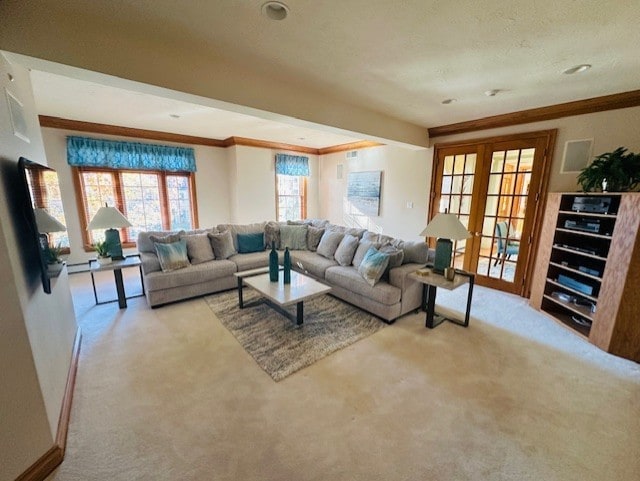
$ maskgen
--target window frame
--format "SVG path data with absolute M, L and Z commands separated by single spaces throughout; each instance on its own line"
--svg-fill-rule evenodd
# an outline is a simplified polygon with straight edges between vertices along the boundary
M 300 188 L 301 194 L 296 196 L 287 194 L 280 194 L 279 187 L 278 176 L 283 174 L 279 174 L 275 173 L 275 193 L 276 221 L 280 222 L 279 221 L 279 203 L 280 197 L 299 197 L 301 200 L 301 206 L 300 219 L 307 219 L 307 176 L 287 176 L 290 177 L 297 177 L 300 183 L 301 183 Z
M 170 209 L 167 192 L 167 177 L 172 176 L 187 177 L 189 184 L 189 191 L 190 209 L 192 229 L 199 229 L 195 176 L 193 172 L 180 172 L 156 170 L 132 169 L 113 169 L 101 167 L 72 167 L 72 174 L 83 243 L 83 247 L 86 253 L 94 251 L 91 240 L 90 232 L 86 229 L 89 222 L 83 173 L 108 173 L 113 175 L 116 207 L 127 218 L 122 177 L 122 173 L 151 174 L 159 175 L 159 194 L 162 225 L 163 230 L 170 230 Z M 123 248 L 134 248 L 136 244 L 136 239 L 130 239 L 126 229 L 119 229 Z

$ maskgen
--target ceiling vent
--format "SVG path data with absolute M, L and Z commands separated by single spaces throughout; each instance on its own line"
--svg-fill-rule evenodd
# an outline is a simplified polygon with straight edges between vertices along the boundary
M 346 154 L 346 158 L 347 160 L 354 159 L 358 158 L 358 151 L 356 150 L 352 151 L 347 151 Z

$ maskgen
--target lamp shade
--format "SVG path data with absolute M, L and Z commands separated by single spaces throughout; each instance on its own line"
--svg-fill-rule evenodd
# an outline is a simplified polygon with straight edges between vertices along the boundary
M 66 231 L 66 226 L 61 223 L 47 212 L 45 209 L 39 208 L 34 209 L 35 218 L 39 233 L 46 233 L 59 232 Z
M 132 227 L 132 225 L 117 208 L 106 206 L 100 208 L 88 225 L 87 230 L 118 228 Z
M 432 237 L 456 240 L 463 240 L 472 236 L 469 232 L 459 220 L 455 214 L 445 213 L 439 213 L 430 221 L 426 227 L 420 234 L 421 236 Z

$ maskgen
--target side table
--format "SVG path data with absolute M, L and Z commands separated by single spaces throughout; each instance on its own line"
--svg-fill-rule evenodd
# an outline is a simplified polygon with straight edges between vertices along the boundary
M 144 282 L 142 274 L 142 264 L 139 255 L 131 255 L 122 260 L 113 260 L 111 263 L 102 265 L 98 263 L 96 259 L 89 260 L 89 264 L 94 296 L 96 305 L 104 304 L 112 302 L 118 301 L 119 308 L 126 308 L 127 304 L 126 300 L 135 297 L 140 297 L 145 295 L 145 291 Z M 117 299 L 108 301 L 99 302 L 97 295 L 94 277 L 94 272 L 113 270 L 117 294 Z M 135 296 L 127 297 L 125 293 L 122 272 L 123 268 L 138 267 L 140 271 L 140 276 L 143 293 Z
M 445 320 L 464 327 L 468 327 L 474 285 L 475 275 L 461 270 L 456 270 L 456 275 L 452 281 L 447 280 L 443 275 L 438 274 L 427 268 L 424 268 L 410 274 L 409 277 L 414 280 L 423 284 L 422 306 L 426 313 L 426 320 L 425 324 L 427 328 L 435 328 Z M 467 283 L 469 284 L 465 317 L 464 321 L 448 318 L 438 315 L 436 320 L 435 307 L 436 292 L 438 287 L 449 290 L 453 290 Z M 423 272 L 425 275 L 418 274 Z

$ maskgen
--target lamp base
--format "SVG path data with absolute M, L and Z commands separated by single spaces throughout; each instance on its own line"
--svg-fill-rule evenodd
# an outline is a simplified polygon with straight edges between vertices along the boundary
M 444 270 L 451 266 L 452 251 L 453 243 L 452 241 L 448 239 L 438 238 L 436 243 L 435 256 L 434 266 L 432 270 L 436 273 L 440 274 L 444 274 Z
M 108 255 L 114 260 L 120 260 L 124 259 L 121 242 L 120 240 L 119 231 L 112 228 L 105 231 L 105 240 L 108 244 Z

